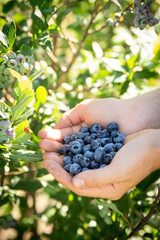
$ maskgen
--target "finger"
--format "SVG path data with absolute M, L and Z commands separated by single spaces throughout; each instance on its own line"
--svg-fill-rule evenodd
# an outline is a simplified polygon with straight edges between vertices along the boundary
M 87 105 L 90 101 L 93 101 L 91 100 L 86 100 L 84 101 L 79 104 L 74 108 L 70 110 L 63 114 L 63 115 L 60 120 L 56 125 L 55 128 L 59 128 L 59 129 L 71 127 L 75 125 L 79 125 L 81 123 L 85 122 L 84 119 L 84 115 L 85 109 Z
M 58 152 L 60 148 L 62 145 L 60 142 L 53 141 L 46 139 L 44 139 L 39 142 L 39 147 L 45 151 L 46 151 L 53 152 L 51 151 L 55 152 Z
M 86 189 L 80 188 L 80 189 L 75 187 L 72 183 L 72 176 L 63 169 L 62 164 L 63 164 L 62 161 L 64 161 L 57 156 L 52 154 L 53 155 L 48 155 L 46 160 L 44 162 L 44 166 L 48 171 L 51 175 L 53 175 L 55 179 L 65 187 L 69 189 L 78 195 L 82 196 L 91 197 L 105 198 L 113 200 L 117 200 L 118 199 L 127 191 L 124 186 L 120 187 L 118 183 L 110 184 L 96 188 L 84 188 Z M 86 172 L 93 171 L 91 170 L 90 170 Z
M 79 132 L 79 131 L 81 127 L 81 125 L 75 125 L 77 126 L 67 127 L 69 128 L 57 129 L 53 129 L 49 127 L 44 130 L 39 131 L 38 136 L 42 139 L 46 139 L 46 138 L 50 140 L 61 141 L 63 140 L 64 136 L 69 135 L 73 132 Z
M 74 177 L 72 181 L 74 186 L 78 188 L 98 187 L 115 182 L 117 178 L 118 173 L 116 173 L 116 169 L 113 169 L 112 164 L 111 164 L 107 166 L 106 167 L 94 170 L 90 170 L 88 171 L 82 172 Z

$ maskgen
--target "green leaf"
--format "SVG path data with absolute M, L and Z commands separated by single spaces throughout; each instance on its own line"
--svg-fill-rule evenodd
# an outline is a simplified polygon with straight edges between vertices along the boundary
M 20 49 L 20 52 L 24 55 L 26 56 L 29 55 L 31 56 L 32 54 L 32 52 L 30 48 L 26 45 L 22 45 Z
M 41 103 L 45 103 L 48 95 L 46 88 L 42 86 L 39 86 L 36 90 L 36 100 L 40 102 Z
M 149 70 L 144 68 L 142 71 L 138 71 L 133 74 L 133 78 L 136 79 L 145 79 L 143 78 L 147 79 L 152 78 L 157 78 L 158 74 L 158 73 L 153 71 L 149 71 Z
M 130 81 L 126 80 L 123 84 L 120 91 L 120 95 L 123 95 L 127 90 L 129 86 Z
M 17 142 L 21 143 L 24 143 L 28 141 L 31 137 L 31 133 L 27 133 L 25 132 L 25 128 L 28 128 L 29 126 L 29 124 L 27 120 L 25 120 L 22 122 L 16 127 L 15 132 L 16 136 L 15 140 L 11 141 L 14 143 L 19 143 Z
M 42 156 L 41 154 L 37 154 L 35 151 L 20 149 L 16 151 L 15 152 L 10 154 L 10 159 L 16 161 L 32 162 L 38 162 L 43 160 Z
M 137 55 L 133 55 L 135 56 L 130 57 L 127 61 L 128 68 L 131 70 L 134 66 L 136 61 L 137 60 L 139 56 Z
M 7 119 L 9 119 L 11 112 L 11 108 L 6 104 L 2 102 L 0 102 L 0 118 Z
M 114 203 L 108 203 L 104 201 L 97 200 L 98 202 L 98 204 L 100 204 L 105 207 L 108 208 L 109 208 L 123 216 L 124 215 L 118 208 Z
M 150 188 L 153 183 L 157 180 L 159 179 L 160 175 L 160 170 L 157 170 L 155 171 L 149 175 L 137 185 L 137 188 L 141 189 L 141 191 L 145 191 L 149 188 Z
M 31 17 L 33 20 L 33 28 L 36 34 L 37 32 L 38 34 L 39 30 L 41 30 L 42 33 L 45 29 L 45 25 L 41 18 L 39 18 L 36 14 L 32 13 Z M 47 27 L 48 29 L 48 26 Z
M 65 11 L 60 11 L 60 13 L 56 19 L 56 24 L 59 26 L 61 22 L 63 17 L 70 13 L 73 9 L 71 8 Z M 67 7 L 65 5 L 61 7 Z
M 30 107 L 30 108 L 25 109 L 25 110 L 21 116 L 14 121 L 14 125 L 16 125 L 22 122 L 27 119 L 31 116 L 32 116 L 35 109 Z
M 43 186 L 39 180 L 33 179 L 30 179 L 26 180 L 21 180 L 15 185 L 14 189 L 24 190 L 25 191 L 29 192 L 33 192 L 41 188 L 42 186 L 43 188 Z
M 0 42 L 6 47 L 8 47 L 8 42 L 7 37 L 1 30 L 0 33 Z
M 13 122 L 21 116 L 21 115 L 24 111 L 26 107 L 34 98 L 34 92 L 31 90 L 25 90 L 20 99 L 20 100 L 15 106 L 11 107 L 12 113 L 12 120 Z
M 29 76 L 29 80 L 32 82 L 37 78 L 41 76 L 43 73 L 43 71 L 39 71 L 37 72 L 36 72 Z
M 16 35 L 16 27 L 14 21 L 10 21 L 8 22 L 4 25 L 3 30 L 2 30 L 4 34 L 8 37 L 8 46 L 9 44 L 8 48 L 9 46 L 8 50 L 12 50 L 11 49 L 15 41 Z

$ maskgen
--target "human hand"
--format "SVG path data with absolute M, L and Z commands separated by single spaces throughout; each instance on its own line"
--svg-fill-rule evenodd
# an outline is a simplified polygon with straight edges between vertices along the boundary
M 43 142 L 44 146 L 47 143 L 47 148 L 52 152 L 47 152 L 43 154 L 44 162 L 44 166 L 55 178 L 59 182 L 72 191 L 79 195 L 92 197 L 107 198 L 113 200 L 119 199 L 121 197 L 130 189 L 137 185 L 139 182 L 156 169 L 160 168 L 159 153 L 159 148 L 160 142 L 159 138 L 160 134 L 160 130 L 146 130 L 139 133 L 133 134 L 126 137 L 126 142 L 124 146 L 118 151 L 111 163 L 111 164 L 103 168 L 94 170 L 90 170 L 80 173 L 73 177 L 63 169 L 63 156 L 58 154 L 58 149 L 61 145 L 60 141 L 57 146 L 51 141 L 49 142 Z M 51 134 L 54 140 L 58 140 L 56 138 L 60 136 L 62 137 L 64 133 L 63 130 L 52 130 Z M 49 141 L 48 139 L 43 141 Z

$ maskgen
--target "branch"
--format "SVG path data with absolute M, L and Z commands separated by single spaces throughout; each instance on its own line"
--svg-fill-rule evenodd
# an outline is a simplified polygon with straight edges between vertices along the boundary
M 154 205 L 152 206 L 149 212 L 146 217 L 143 217 L 142 219 L 136 227 L 132 229 L 131 233 L 128 235 L 127 239 L 128 239 L 133 236 L 136 232 L 140 230 L 143 225 L 150 219 L 155 212 L 157 207 L 158 202 L 160 198 L 160 184 L 158 187 L 158 193 L 155 199 Z
M 87 36 L 88 36 L 89 32 L 89 30 L 91 27 L 95 18 L 99 12 L 98 10 L 97 12 L 97 1 L 96 1 L 93 9 L 91 15 L 91 19 L 82 38 L 80 42 L 79 46 L 77 50 L 73 56 L 71 61 L 68 65 L 66 71 L 60 75 L 59 80 L 57 86 L 57 88 L 65 81 L 66 77 L 72 66 L 75 61 L 79 55 L 79 54 Z
M 94 34 L 98 32 L 99 32 L 108 26 L 108 23 L 104 25 L 100 28 L 94 31 L 89 31 L 88 35 L 89 34 L 92 35 L 90 34 Z

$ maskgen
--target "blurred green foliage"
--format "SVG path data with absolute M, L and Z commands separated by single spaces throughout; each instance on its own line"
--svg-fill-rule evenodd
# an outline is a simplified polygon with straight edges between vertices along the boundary
M 127 193 L 120 200 L 114 201 L 89 198 L 77 196 L 54 180 L 43 167 L 42 163 L 38 161 L 41 152 L 37 147 L 40 140 L 37 136 L 38 131 L 48 125 L 53 126 L 59 119 L 63 112 L 73 107 L 81 101 L 87 98 L 105 98 L 110 97 L 129 98 L 159 87 L 160 59 L 160 24 L 150 29 L 149 27 L 142 31 L 133 27 L 132 1 L 80 0 L 51 1 L 45 0 L 17 0 L 13 1 L 1 0 L 0 5 L 0 25 L 1 31 L 6 23 L 13 20 L 16 27 L 16 40 L 9 43 L 14 51 L 33 54 L 35 61 L 34 67 L 31 73 L 35 95 L 35 101 L 31 107 L 35 109 L 26 113 L 33 133 L 30 144 L 26 147 L 22 145 L 18 151 L 13 144 L 9 147 L 12 151 L 9 155 L 10 162 L 7 155 L 0 153 L 0 172 L 1 176 L 0 199 L 0 239 L 21 239 L 25 240 L 30 239 L 81 240 L 105 240 L 116 239 L 121 240 L 125 239 L 136 225 L 142 220 L 142 215 L 146 216 L 153 205 L 157 191 L 156 183 L 159 178 L 160 171 L 155 172 L 142 181 L 138 186 Z M 157 204 L 157 211 L 141 229 L 135 233 L 136 239 L 160 239 L 160 206 Z M 11 107 L 14 95 L 12 90 L 13 86 L 11 85 L 1 93 L 1 99 Z M 108 18 L 113 18 L 116 12 L 122 13 L 122 18 L 118 27 L 111 27 L 106 22 Z M 156 18 L 160 18 L 160 9 L 158 0 L 151 6 Z M 36 79 L 34 79 L 34 72 L 39 72 Z

